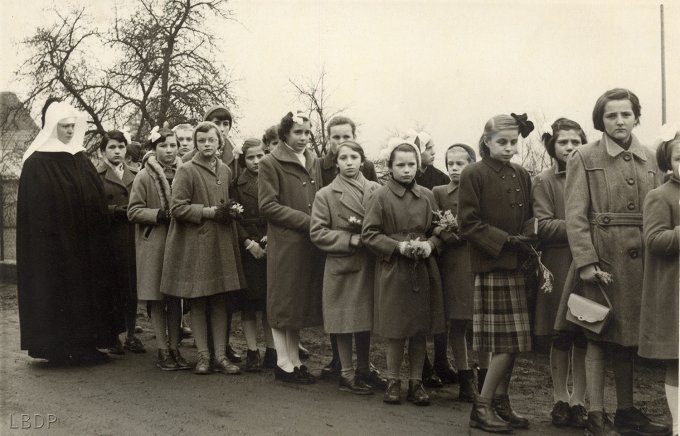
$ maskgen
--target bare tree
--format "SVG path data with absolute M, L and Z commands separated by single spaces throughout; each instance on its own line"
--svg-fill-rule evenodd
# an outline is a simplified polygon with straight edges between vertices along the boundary
M 531 118 L 537 128 L 523 141 L 519 150 L 520 164 L 529 172 L 531 176 L 535 176 L 545 169 L 552 165 L 552 161 L 545 148 L 541 138 L 544 133 L 543 129 L 547 119 L 544 113 L 538 113 L 535 117 Z
M 326 130 L 327 123 L 330 119 L 346 110 L 346 107 L 335 110 L 329 104 L 329 100 L 331 96 L 330 92 L 326 86 L 326 72 L 324 67 L 316 78 L 308 78 L 303 81 L 289 79 L 289 83 L 294 87 L 299 99 L 306 107 L 308 114 L 313 126 L 312 141 L 312 146 L 318 157 L 325 155 L 328 151 L 327 147 L 328 141 Z

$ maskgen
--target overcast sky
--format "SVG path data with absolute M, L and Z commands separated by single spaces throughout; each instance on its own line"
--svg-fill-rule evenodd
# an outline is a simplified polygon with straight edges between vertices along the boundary
M 594 102 L 605 90 L 619 86 L 631 88 L 641 99 L 643 115 L 636 133 L 644 142 L 652 142 L 661 124 L 659 1 L 512 0 L 508 1 L 348 1 L 232 0 L 230 4 L 238 21 L 223 23 L 217 31 L 222 38 L 222 60 L 238 81 L 235 88 L 239 105 L 239 137 L 261 136 L 264 129 L 275 123 L 288 111 L 301 106 L 287 80 L 314 77 L 325 66 L 332 107 L 348 107 L 346 114 L 360 124 L 358 138 L 373 157 L 391 130 L 422 126 L 432 134 L 440 152 L 454 142 L 476 143 L 488 118 L 499 113 L 526 112 L 540 124 L 564 115 L 581 123 L 594 140 L 591 117 Z M 22 86 L 12 81 L 11 72 L 16 69 L 22 56 L 13 44 L 32 33 L 35 26 L 49 24 L 55 17 L 42 11 L 53 0 L 1 0 L 3 62 L 0 68 L 0 89 L 24 93 Z M 670 122 L 680 123 L 680 3 L 665 1 L 666 31 L 667 114 Z M 73 0 L 72 4 L 89 3 L 97 20 L 104 24 L 112 15 L 112 1 Z M 120 8 L 130 4 L 134 0 L 118 0 Z M 443 166 L 443 155 L 439 153 L 437 166 Z

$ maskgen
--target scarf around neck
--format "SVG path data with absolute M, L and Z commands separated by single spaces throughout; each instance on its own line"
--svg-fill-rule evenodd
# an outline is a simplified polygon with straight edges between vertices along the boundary
M 366 190 L 367 180 L 359 170 L 357 177 L 351 178 L 347 177 L 341 174 L 337 175 L 336 179 L 338 183 L 344 190 L 347 195 L 348 204 L 353 208 L 357 210 L 364 211 L 364 200 L 367 193 Z

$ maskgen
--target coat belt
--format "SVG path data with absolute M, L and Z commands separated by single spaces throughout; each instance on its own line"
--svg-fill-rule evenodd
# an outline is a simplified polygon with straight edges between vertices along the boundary
M 642 213 L 591 213 L 589 216 L 589 222 L 592 224 L 602 226 L 643 226 L 643 220 Z

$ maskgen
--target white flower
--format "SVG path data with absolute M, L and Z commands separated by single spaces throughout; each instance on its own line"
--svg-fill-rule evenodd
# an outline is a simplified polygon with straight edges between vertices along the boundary
M 154 142 L 161 137 L 160 133 L 159 132 L 159 126 L 155 126 L 150 132 L 148 137 L 149 141 Z
M 244 211 L 244 207 L 239 203 L 233 203 L 231 207 L 232 211 L 242 214 Z
M 355 216 L 351 216 L 348 218 L 348 222 L 351 224 L 355 224 L 360 225 L 362 224 L 362 221 L 356 217 Z

